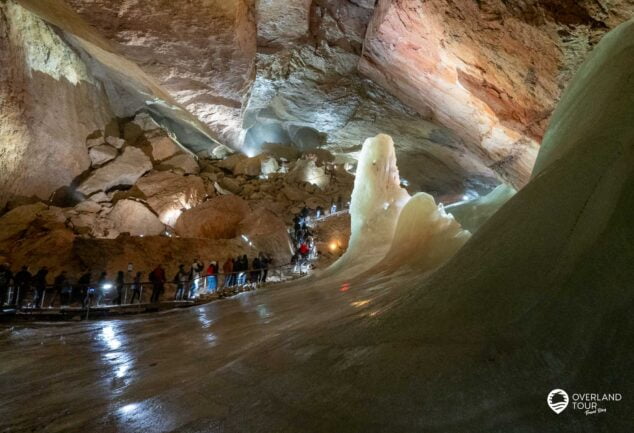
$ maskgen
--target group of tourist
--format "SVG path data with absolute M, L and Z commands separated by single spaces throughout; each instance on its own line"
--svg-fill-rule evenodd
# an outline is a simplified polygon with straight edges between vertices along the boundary
M 62 271 L 54 278 L 52 286 L 48 284 L 49 269 L 44 265 L 33 275 L 26 265 L 13 274 L 9 263 L 0 265 L 0 310 L 6 305 L 19 309 L 24 306 L 25 300 L 30 299 L 29 305 L 33 308 L 53 307 L 57 302 L 60 306 L 69 306 L 73 304 L 81 304 L 83 308 L 102 305 L 108 300 L 114 305 L 141 303 L 142 293 L 144 286 L 151 286 L 150 302 L 155 303 L 159 302 L 168 281 L 165 270 L 161 264 L 149 273 L 149 282 L 143 282 L 143 272 L 133 272 L 133 266 L 129 263 L 127 272 L 119 271 L 113 281 L 106 272 L 101 272 L 95 280 L 91 271 L 84 272 L 75 283 L 71 283 L 67 271 Z M 218 274 L 224 274 L 224 278 L 221 295 L 225 295 L 227 290 L 232 291 L 247 285 L 251 287 L 266 282 L 272 258 L 261 252 L 250 264 L 247 255 L 226 259 L 221 272 L 217 262 L 211 261 L 206 267 L 196 258 L 188 269 L 182 263 L 172 281 L 176 287 L 174 299 L 179 301 L 194 299 L 204 294 L 213 294 L 219 290 Z
M 295 252 L 291 261 L 295 272 L 299 271 L 302 272 L 303 268 L 308 264 L 309 260 L 313 259 L 317 256 L 316 244 L 313 235 L 309 228 L 310 216 L 310 211 L 305 207 L 293 218 L 293 226 L 292 237 L 295 248 Z

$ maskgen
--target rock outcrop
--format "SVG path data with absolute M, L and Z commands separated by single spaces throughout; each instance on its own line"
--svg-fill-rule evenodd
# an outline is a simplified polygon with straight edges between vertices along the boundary
M 185 176 L 167 171 L 161 172 L 154 172 L 140 178 L 136 185 L 146 197 L 149 205 L 158 215 L 162 223 L 173 227 L 183 211 L 198 206 L 204 199 L 206 195 L 205 185 L 201 178 L 194 176 Z
M 133 236 L 150 236 L 162 234 L 165 230 L 165 226 L 154 213 L 141 203 L 133 200 L 119 200 L 108 215 L 108 219 L 112 221 L 115 229 L 120 233 L 128 233 Z
M 472 150 L 482 154 L 485 162 L 516 186 L 521 186 L 528 180 L 538 147 L 554 106 L 571 76 L 585 58 L 590 49 L 606 31 L 633 15 L 634 7 L 630 2 L 616 1 L 605 7 L 583 2 L 525 2 L 516 4 L 498 0 L 449 2 L 445 0 L 420 1 L 416 0 L 379 0 L 367 33 L 359 70 L 425 116 L 433 118 L 458 133 Z
M 235 195 L 227 195 L 214 198 L 192 209 L 186 211 L 179 217 L 174 229 L 178 235 L 182 237 L 216 239 L 231 239 L 239 235 L 238 228 L 241 221 L 246 217 L 249 212 L 249 207 L 246 201 Z
M 86 180 L 81 183 L 77 189 L 78 192 L 87 195 L 100 191 L 105 192 L 113 188 L 123 186 L 132 186 L 144 174 L 152 169 L 152 164 L 150 160 L 140 149 L 133 147 L 126 147 L 122 154 L 113 161 L 102 167 L 94 171 Z

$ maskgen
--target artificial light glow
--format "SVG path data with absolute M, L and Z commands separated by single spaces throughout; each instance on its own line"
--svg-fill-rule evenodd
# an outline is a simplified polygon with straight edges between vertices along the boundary
M 128 414 L 138 408 L 138 404 L 134 403 L 123 406 L 119 410 L 119 412 L 123 414 Z
M 112 289 L 113 285 L 109 283 L 105 283 L 107 284 L 103 284 L 102 287 L 104 290 L 108 290 Z
M 368 300 L 361 300 L 363 301 L 359 301 L 351 302 L 351 306 L 359 308 L 367 305 L 371 302 Z

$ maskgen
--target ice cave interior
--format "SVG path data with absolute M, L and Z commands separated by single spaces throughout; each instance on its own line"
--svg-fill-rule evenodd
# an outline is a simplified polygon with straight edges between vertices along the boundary
M 634 295 L 634 6 L 630 1 L 376 0 L 0 0 L 0 430 L 8 432 L 527 432 L 624 433 L 634 432 Z M 561 407 L 554 404 L 551 393 L 565 396 Z

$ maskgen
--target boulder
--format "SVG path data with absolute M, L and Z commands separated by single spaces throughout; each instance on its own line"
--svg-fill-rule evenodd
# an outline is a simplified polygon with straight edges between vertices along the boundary
M 234 153 L 234 151 L 228 147 L 224 145 L 220 145 L 216 147 L 211 151 L 211 156 L 216 159 L 222 159 L 226 158 Z
M 295 164 L 287 176 L 287 181 L 296 183 L 307 182 L 311 184 L 316 185 L 323 189 L 329 184 L 330 176 L 326 174 L 324 167 L 318 167 L 313 159 L 299 159 Z
M 96 138 L 88 139 L 86 141 L 86 147 L 89 148 L 90 148 L 104 144 L 105 144 L 105 140 L 104 137 L 100 137 Z
M 109 202 L 110 200 L 108 196 L 108 195 L 103 192 L 97 192 L 89 197 L 88 199 L 94 202 L 98 203 L 102 203 Z
M 260 207 L 247 215 L 240 223 L 238 227 L 238 232 L 246 237 L 252 243 L 256 253 L 264 253 L 270 256 L 274 259 L 273 266 L 289 264 L 292 254 L 292 249 L 287 227 L 283 220 L 269 210 L 264 207 Z
M 152 148 L 152 158 L 156 161 L 163 161 L 173 156 L 181 150 L 179 146 L 169 137 L 165 135 L 157 135 L 159 136 L 152 137 L 148 139 Z
M 118 186 L 131 186 L 144 174 L 153 168 L 150 160 L 140 149 L 133 147 L 127 147 L 122 154 L 113 161 L 97 169 L 84 181 L 80 185 L 76 190 L 82 194 L 89 195 L 99 191 L 106 191 Z
M 224 190 L 228 191 L 233 194 L 241 194 L 242 188 L 238 181 L 230 177 L 225 176 L 217 181 L 218 185 Z
M 82 202 L 77 205 L 76 205 L 74 209 L 78 212 L 87 213 L 97 213 L 102 209 L 100 205 L 97 203 L 91 200 L 87 200 Z
M 107 144 L 103 144 L 96 146 L 89 148 L 89 154 L 91 161 L 92 166 L 99 166 L 114 159 L 118 154 L 118 150 L 111 146 Z
M 293 202 L 303 201 L 307 197 L 307 193 L 301 189 L 290 185 L 286 185 L 282 190 L 282 194 L 289 200 Z
M 1 217 L 0 218 L 0 242 L 6 241 L 12 239 L 16 239 L 20 237 L 38 217 L 41 213 L 47 209 L 46 205 L 42 203 L 37 203 L 18 207 L 10 211 Z
M 153 172 L 139 179 L 136 185 L 143 193 L 147 198 L 148 205 L 158 215 L 161 222 L 169 226 L 173 227 L 183 211 L 198 206 L 205 198 L 207 194 L 205 185 L 202 179 L 196 176 L 185 176 L 171 172 Z
M 218 163 L 218 167 L 229 171 L 233 173 L 235 170 L 237 165 L 242 161 L 249 158 L 246 155 L 238 153 L 230 156 L 223 160 Z
M 182 171 L 185 174 L 196 174 L 200 172 L 200 168 L 197 162 L 191 155 L 185 154 L 180 154 L 170 158 L 162 163 L 161 165 L 165 167 Z
M 121 149 L 124 145 L 125 144 L 125 140 L 121 138 L 118 137 L 108 136 L 105 140 L 107 144 L 111 145 L 117 149 Z
M 264 175 L 268 175 L 274 173 L 276 173 L 279 169 L 279 165 L 276 159 L 270 156 L 267 156 L 266 158 L 262 160 L 261 165 L 261 173 Z
M 254 157 L 240 159 L 235 166 L 233 172 L 236 175 L 242 175 L 249 176 L 253 177 L 258 176 L 262 173 L 262 162 L 269 157 L 265 155 L 259 155 Z
M 185 211 L 180 217 L 176 223 L 175 230 L 177 234 L 183 237 L 218 239 L 231 239 L 239 235 L 238 227 L 241 221 L 247 216 L 250 211 L 249 207 L 246 201 L 239 197 L 234 195 L 226 195 L 224 196 L 219 196 L 201 204 L 195 208 Z
M 162 234 L 165 230 L 165 226 L 154 213 L 143 204 L 137 201 L 127 199 L 118 201 L 108 215 L 108 219 L 112 222 L 115 229 L 120 233 L 129 233 L 133 236 L 149 236 Z
M 132 123 L 139 126 L 143 131 L 151 131 L 159 129 L 159 125 L 153 120 L 149 114 L 145 113 L 138 113 L 135 117 Z

